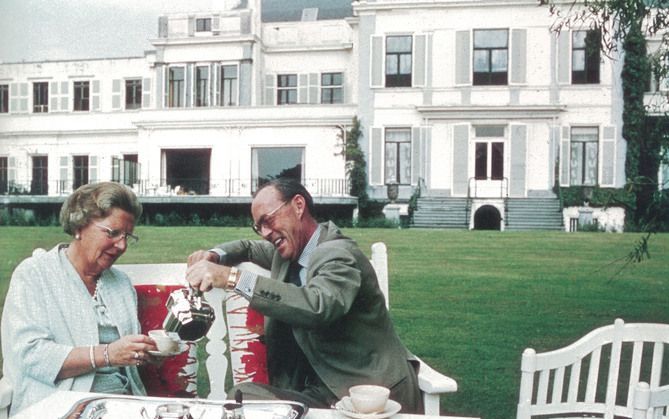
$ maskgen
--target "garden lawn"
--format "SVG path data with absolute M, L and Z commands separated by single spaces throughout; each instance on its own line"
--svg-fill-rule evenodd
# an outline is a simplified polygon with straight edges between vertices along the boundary
M 368 257 L 372 242 L 381 241 L 387 243 L 389 255 L 390 295 L 391 313 L 400 336 L 410 349 L 436 369 L 456 379 L 459 386 L 458 393 L 442 397 L 442 414 L 454 414 L 492 419 L 509 419 L 515 417 L 520 377 L 520 358 L 524 348 L 533 347 L 539 352 L 564 347 L 596 327 L 611 324 L 617 316 L 628 322 L 652 322 L 669 323 L 669 234 L 653 235 L 650 242 L 651 259 L 619 271 L 626 255 L 640 235 L 632 234 L 538 232 L 485 232 L 417 229 L 344 229 L 346 234 L 357 240 Z M 207 227 L 140 227 L 136 229 L 141 241 L 121 258 L 120 263 L 183 262 L 190 252 L 230 239 L 254 237 L 251 229 Z M 0 295 L 3 301 L 12 269 L 36 247 L 50 247 L 69 238 L 56 227 L 0 227 Z

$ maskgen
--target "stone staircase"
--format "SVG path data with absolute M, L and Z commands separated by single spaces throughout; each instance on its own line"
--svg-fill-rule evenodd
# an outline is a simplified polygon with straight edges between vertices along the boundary
M 563 219 L 558 198 L 507 198 L 507 217 L 505 229 L 509 230 L 564 230 Z
M 468 220 L 467 198 L 439 197 L 423 197 L 418 199 L 417 204 L 417 209 L 414 213 L 413 218 L 412 227 L 425 228 L 439 228 L 468 229 L 469 225 Z

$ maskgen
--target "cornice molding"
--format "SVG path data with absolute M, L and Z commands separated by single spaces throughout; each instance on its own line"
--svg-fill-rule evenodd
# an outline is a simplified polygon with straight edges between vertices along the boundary
M 498 119 L 503 120 L 518 119 L 549 120 L 558 117 L 560 113 L 566 111 L 566 106 L 561 105 L 549 106 L 538 106 L 417 106 L 416 110 L 428 119 L 437 120 L 493 120 Z

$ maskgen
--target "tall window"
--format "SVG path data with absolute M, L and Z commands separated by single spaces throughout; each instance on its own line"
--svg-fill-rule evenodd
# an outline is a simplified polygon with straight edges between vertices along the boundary
M 225 65 L 221 67 L 220 97 L 221 105 L 224 106 L 233 106 L 237 105 L 238 89 L 238 71 L 236 65 Z
M 596 185 L 597 181 L 598 165 L 598 128 L 594 127 L 572 127 L 571 132 L 570 157 L 570 185 Z
M 572 84 L 598 84 L 600 75 L 600 44 L 601 36 L 599 31 L 593 30 L 588 31 L 576 31 L 572 32 Z
M 89 102 L 90 102 L 90 81 L 76 81 L 73 83 L 74 89 L 74 111 L 88 111 L 90 108 Z
M 342 73 L 338 72 L 336 73 L 325 73 L 321 74 L 321 103 L 330 103 L 328 104 L 343 103 Z
M 0 157 L 0 194 L 4 194 L 8 192 L 8 157 Z
M 168 90 L 168 107 L 182 107 L 185 105 L 184 94 L 184 80 L 185 80 L 183 67 L 172 67 L 169 69 Z
M 8 113 L 9 111 L 9 85 L 5 84 L 0 84 L 0 113 Z
M 48 156 L 32 156 L 32 169 L 31 192 L 32 195 L 48 195 Z
M 73 189 L 77 189 L 79 187 L 83 185 L 88 184 L 89 178 L 89 160 L 88 156 L 73 156 Z
M 122 183 L 131 186 L 138 183 L 138 173 L 139 171 L 137 154 L 125 154 L 122 159 L 114 157 L 112 159 L 112 181 Z
M 282 75 L 278 75 L 277 94 L 277 105 L 290 104 L 297 104 L 297 74 L 284 74 Z
M 498 29 L 494 30 L 474 30 L 473 61 L 473 85 L 506 85 L 508 82 L 508 30 L 504 29 Z
M 252 173 L 254 189 L 270 180 L 282 177 L 289 177 L 297 180 L 303 183 L 304 152 L 304 148 L 298 147 L 265 147 L 261 148 L 252 148 Z
M 410 87 L 412 76 L 412 36 L 388 36 L 386 39 L 386 68 L 385 73 L 386 83 L 386 87 Z
M 128 110 L 141 108 L 142 100 L 142 81 L 138 79 L 125 80 L 125 108 Z
M 210 32 L 211 30 L 211 25 L 212 19 L 210 18 L 197 18 L 196 21 L 196 29 L 195 27 L 196 32 Z
M 504 142 L 483 142 L 477 141 L 475 145 L 475 178 L 478 180 L 485 180 L 489 179 L 494 180 L 503 180 L 504 158 Z
M 411 132 L 409 128 L 393 129 L 388 128 L 385 132 L 385 183 L 410 184 L 411 178 Z
M 209 66 L 197 66 L 195 70 L 195 106 L 200 107 L 209 105 Z
M 49 97 L 48 88 L 48 82 L 34 82 L 33 85 L 33 113 L 43 113 L 48 112 L 48 95 Z

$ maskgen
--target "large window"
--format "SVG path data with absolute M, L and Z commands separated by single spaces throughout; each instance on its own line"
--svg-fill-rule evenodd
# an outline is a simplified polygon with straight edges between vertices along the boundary
M 139 171 L 138 158 L 137 154 L 124 154 L 122 159 L 116 158 L 112 158 L 112 181 L 122 183 L 131 186 L 138 183 L 138 175 Z
M 73 156 L 73 189 L 77 189 L 79 187 L 83 185 L 88 184 L 89 180 L 89 160 L 88 156 Z
M 209 104 L 209 66 L 197 66 L 195 70 L 195 101 L 194 105 L 197 107 L 208 106 Z
M 48 156 L 32 156 L 32 169 L 31 192 L 32 195 L 48 195 Z
M 0 113 L 8 113 L 9 111 L 9 85 L 5 84 L 0 84 Z
M 277 88 L 277 105 L 292 104 L 297 104 L 297 74 L 282 74 L 278 75 Z
M 572 84 L 598 84 L 600 73 L 600 32 L 595 30 L 589 31 L 576 31 L 572 32 Z
M 212 19 L 210 18 L 197 18 L 196 21 L 196 29 L 195 27 L 196 32 L 209 32 L 211 31 L 211 27 Z
M 252 174 L 254 189 L 271 180 L 281 177 L 289 177 L 297 180 L 303 183 L 304 152 L 304 148 L 298 147 L 262 147 L 262 148 L 252 148 Z
M 411 132 L 409 128 L 390 128 L 385 130 L 385 184 L 395 183 L 402 184 L 410 184 L 411 176 Z
M 220 105 L 225 106 L 237 106 L 238 88 L 238 71 L 236 65 L 225 65 L 221 67 L 220 97 Z
M 125 108 L 128 110 L 137 109 L 141 108 L 142 94 L 142 81 L 139 79 L 131 79 L 125 81 Z
M 504 29 L 497 29 L 493 30 L 474 30 L 473 60 L 473 85 L 506 85 L 508 82 L 508 30 Z
M 386 87 L 410 87 L 412 76 L 412 36 L 388 36 L 386 39 L 386 64 L 385 68 Z
M 343 96 L 342 73 L 339 72 L 335 73 L 325 73 L 321 74 L 321 103 L 326 103 L 330 104 L 341 103 L 343 102 Z
M 6 194 L 8 191 L 8 157 L 4 157 L 0 156 L 0 194 Z
M 182 107 L 185 105 L 184 94 L 184 80 L 185 80 L 183 67 L 172 67 L 169 69 L 168 84 L 168 107 Z
M 478 180 L 502 180 L 504 172 L 504 143 L 497 141 L 486 142 L 482 141 L 477 141 L 475 144 L 475 178 Z
M 89 81 L 76 81 L 73 83 L 74 89 L 74 111 L 88 111 L 90 108 L 90 85 Z
M 48 112 L 49 91 L 48 86 L 48 82 L 33 82 L 33 113 L 43 113 Z
M 598 167 L 598 128 L 594 127 L 572 127 L 571 132 L 570 155 L 570 185 L 596 185 L 597 181 Z

